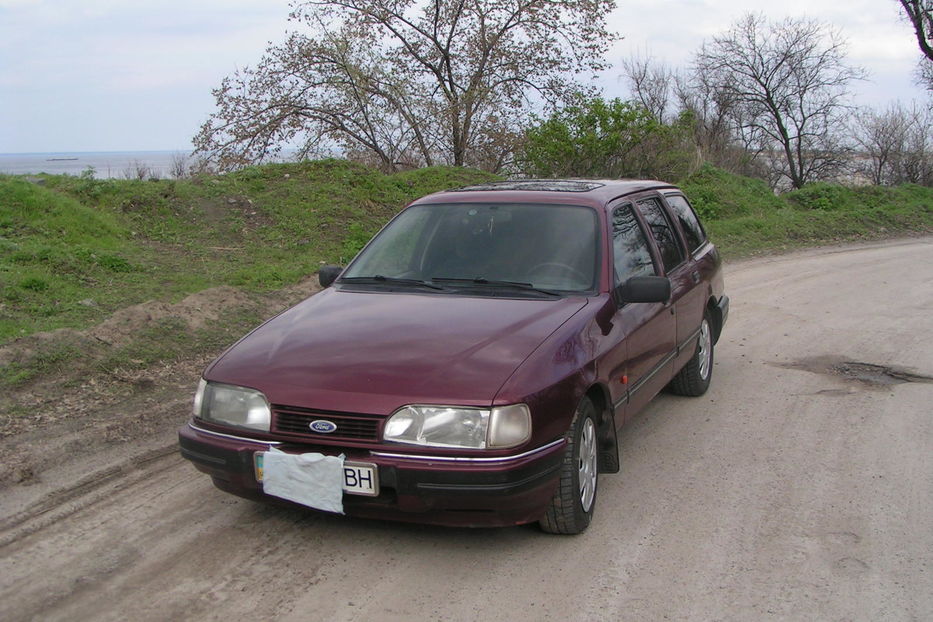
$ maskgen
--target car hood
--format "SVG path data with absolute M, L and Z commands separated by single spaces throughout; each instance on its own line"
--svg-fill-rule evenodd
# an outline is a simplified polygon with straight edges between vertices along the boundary
M 408 403 L 488 406 L 509 376 L 558 327 L 587 304 L 586 297 L 551 299 L 514 299 L 422 294 L 342 291 L 330 287 L 265 323 L 232 347 L 205 372 L 206 379 L 263 390 L 271 403 L 333 411 L 387 414 Z

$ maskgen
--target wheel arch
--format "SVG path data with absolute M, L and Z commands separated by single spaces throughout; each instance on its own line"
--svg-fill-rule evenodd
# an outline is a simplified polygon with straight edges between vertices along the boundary
M 712 325 L 712 332 L 713 344 L 717 343 L 722 332 L 724 320 L 721 310 L 714 296 L 710 295 L 707 301 L 706 310 L 711 319 Z
M 620 471 L 620 455 L 617 436 L 615 415 L 610 396 L 606 387 L 599 383 L 594 383 L 588 388 L 583 397 L 589 399 L 593 404 L 598 415 L 597 428 L 599 447 L 599 472 L 606 473 L 614 473 Z

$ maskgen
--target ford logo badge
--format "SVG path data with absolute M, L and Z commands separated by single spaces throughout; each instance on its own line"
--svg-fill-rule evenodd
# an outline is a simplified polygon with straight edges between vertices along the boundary
M 314 432 L 325 434 L 333 433 L 337 429 L 337 425 L 330 421 L 326 420 L 314 420 L 309 425 L 310 429 Z

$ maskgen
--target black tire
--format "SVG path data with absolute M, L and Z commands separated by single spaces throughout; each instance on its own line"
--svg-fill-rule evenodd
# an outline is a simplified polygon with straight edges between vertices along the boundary
M 702 320 L 695 353 L 685 366 L 677 373 L 668 386 L 669 390 L 675 394 L 692 397 L 703 395 L 709 387 L 712 375 L 714 358 L 714 347 L 712 333 L 712 325 L 709 313 L 705 312 Z
M 545 514 L 539 521 L 541 529 L 547 533 L 560 534 L 577 534 L 583 532 L 591 522 L 595 507 L 598 484 L 598 461 L 599 445 L 595 406 L 589 398 L 584 398 L 578 407 L 571 427 L 560 470 L 560 478 L 557 489 Z

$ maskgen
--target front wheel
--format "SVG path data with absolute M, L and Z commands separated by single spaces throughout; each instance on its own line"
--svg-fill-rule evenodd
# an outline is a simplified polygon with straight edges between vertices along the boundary
M 713 343 L 710 317 L 708 313 L 704 313 L 699 332 L 697 345 L 694 355 L 672 380 L 669 385 L 670 390 L 675 394 L 687 396 L 699 396 L 704 394 L 710 385 L 713 362 Z
M 584 398 L 577 410 L 569 435 L 560 470 L 560 481 L 549 506 L 539 523 L 543 531 L 556 534 L 578 534 L 585 530 L 591 522 L 595 506 L 598 478 L 598 444 L 595 406 L 588 398 Z

